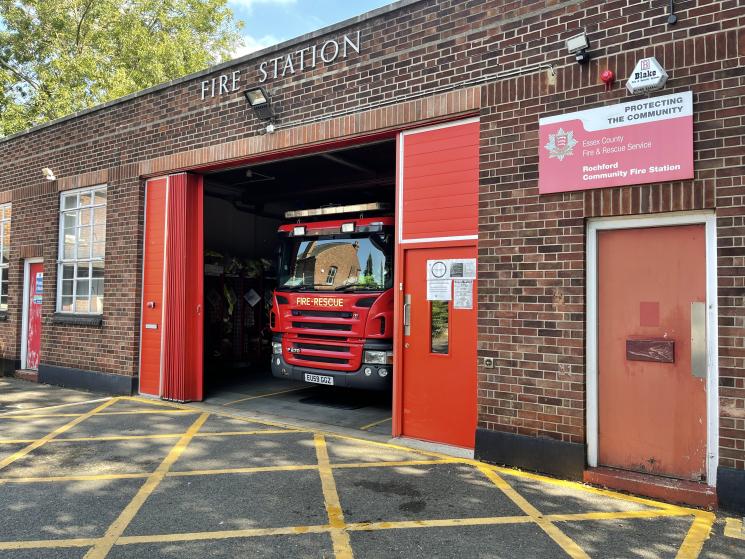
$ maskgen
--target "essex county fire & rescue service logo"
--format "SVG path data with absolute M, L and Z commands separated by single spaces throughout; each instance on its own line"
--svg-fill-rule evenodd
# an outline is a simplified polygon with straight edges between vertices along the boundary
M 549 142 L 545 146 L 549 153 L 551 158 L 555 157 L 562 161 L 567 156 L 573 154 L 573 149 L 577 142 L 573 136 L 573 131 L 569 131 L 565 132 L 561 127 L 556 134 L 549 134 Z

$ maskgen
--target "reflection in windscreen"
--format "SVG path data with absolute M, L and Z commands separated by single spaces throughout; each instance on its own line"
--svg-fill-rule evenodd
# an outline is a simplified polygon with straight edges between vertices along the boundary
M 303 288 L 319 290 L 360 289 L 386 289 L 392 281 L 390 267 L 392 262 L 387 253 L 387 237 L 379 235 L 371 236 L 359 236 L 346 238 L 310 239 L 288 239 L 283 247 L 280 268 L 280 286 L 288 288 Z

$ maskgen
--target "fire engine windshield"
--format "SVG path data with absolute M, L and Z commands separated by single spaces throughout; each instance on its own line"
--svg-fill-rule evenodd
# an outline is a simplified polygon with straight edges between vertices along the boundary
M 390 233 L 383 232 L 311 237 L 297 237 L 283 239 L 280 250 L 279 273 L 279 289 L 303 291 L 307 290 L 322 291 L 336 291 L 385 290 L 391 288 L 393 283 L 393 239 Z

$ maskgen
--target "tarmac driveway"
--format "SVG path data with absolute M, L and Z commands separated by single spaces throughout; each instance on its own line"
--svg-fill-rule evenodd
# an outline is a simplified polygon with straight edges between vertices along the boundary
M 584 486 L 475 462 L 334 434 L 297 428 L 200 409 L 135 398 L 114 398 L 87 402 L 68 397 L 61 406 L 36 409 L 21 406 L 15 411 L 0 413 L 0 557 L 11 559 L 30 558 L 278 557 L 381 557 L 536 558 L 569 557 L 728 558 L 745 557 L 745 535 L 739 520 Z M 5 393 L 17 398 L 25 385 L 0 379 L 0 407 Z

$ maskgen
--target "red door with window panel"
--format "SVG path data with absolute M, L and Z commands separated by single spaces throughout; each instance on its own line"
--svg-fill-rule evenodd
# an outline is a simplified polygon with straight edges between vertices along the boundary
M 451 283 L 451 301 L 428 301 L 428 261 L 472 259 L 475 264 L 476 246 L 470 247 L 409 249 L 405 251 L 404 292 L 404 316 L 402 380 L 403 403 L 402 428 L 404 436 L 468 448 L 474 448 L 477 417 L 477 281 L 458 281 L 458 289 Z M 458 294 L 467 296 L 464 301 Z
M 704 225 L 678 226 L 602 231 L 598 232 L 598 392 L 599 464 L 607 466 L 690 480 L 704 480 L 706 472 L 707 437 L 706 374 L 706 250 Z
M 42 326 L 41 322 L 43 295 L 43 263 L 39 262 L 29 264 L 29 274 L 27 280 L 28 299 L 27 306 L 26 358 L 25 369 L 38 370 L 40 358 L 41 336 L 41 332 Z

